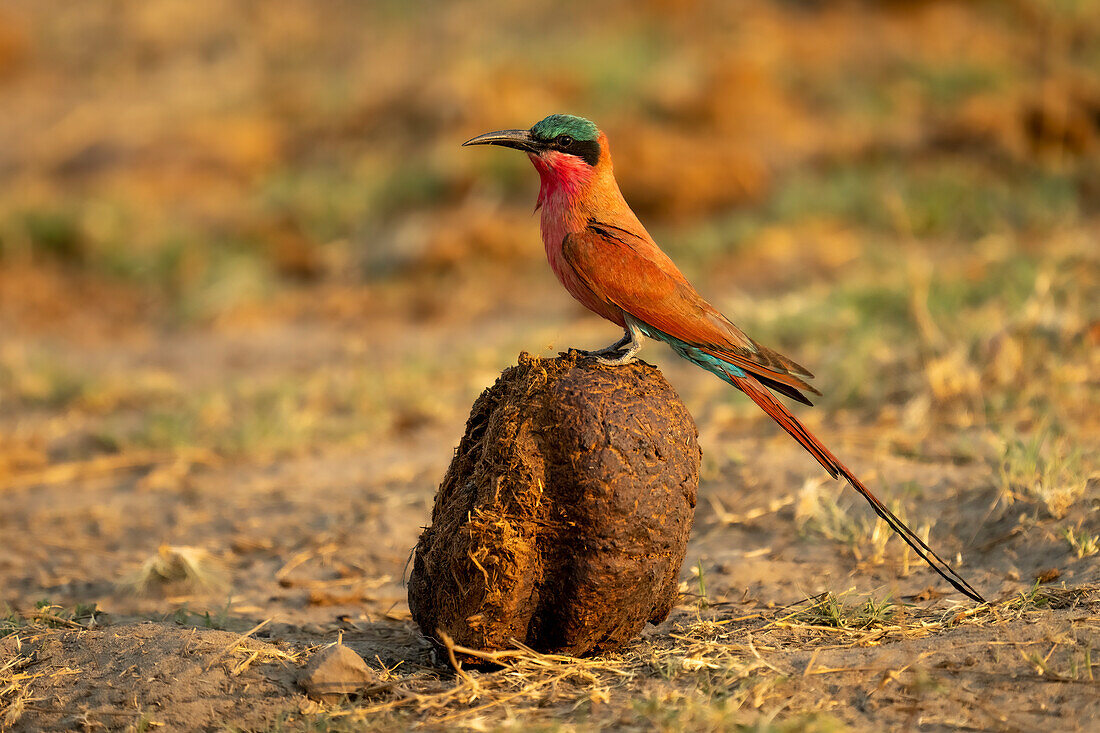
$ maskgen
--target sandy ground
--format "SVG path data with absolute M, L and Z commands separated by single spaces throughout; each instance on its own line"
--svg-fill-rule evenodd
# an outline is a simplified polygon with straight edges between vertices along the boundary
M 14 0 L 0 10 L 0 449 L 0 730 L 427 730 L 1090 731 L 1100 722 L 1100 380 L 1100 19 L 1087 2 L 794 2 L 449 3 L 428 14 L 410 4 L 223 0 L 68 3 Z M 454 671 L 411 623 L 402 578 L 474 399 L 519 355 L 604 346 L 619 334 L 569 300 L 547 270 L 531 210 L 539 185 L 523 156 L 459 145 L 482 131 L 531 124 L 552 111 L 592 116 L 613 140 L 616 175 L 636 212 L 701 292 L 758 340 L 811 367 L 824 396 L 798 417 L 991 601 L 976 607 L 952 592 L 875 523 L 867 507 L 743 398 L 656 345 L 645 349 L 686 403 L 699 429 L 703 458 L 695 521 L 673 614 L 620 653 L 581 660 L 515 652 L 491 669 Z M 340 640 L 362 655 L 380 680 L 374 691 L 325 705 L 306 698 L 295 679 L 321 647 Z
M 402 579 L 409 556 L 462 427 L 461 418 L 428 420 L 383 439 L 280 457 L 227 460 L 184 449 L 171 454 L 103 454 L 26 474 L 4 485 L 0 569 L 5 598 L 27 623 L 2 641 L 9 691 L 3 701 L 7 725 L 17 730 L 118 729 L 159 723 L 170 729 L 264 728 L 321 720 L 334 727 L 356 718 L 356 701 L 333 719 L 293 684 L 297 670 L 315 648 L 341 638 L 374 666 L 424 694 L 425 687 L 455 685 L 449 671 L 410 621 Z M 912 525 L 933 525 L 932 541 L 994 604 L 976 613 L 892 539 L 881 558 L 856 559 L 850 546 L 809 534 L 795 517 L 813 497 L 842 495 L 841 504 L 859 517 L 868 511 L 766 423 L 756 422 L 743 429 L 703 430 L 703 453 L 737 457 L 706 460 L 696 520 L 682 576 L 683 601 L 664 625 L 649 630 L 619 661 L 674 655 L 679 667 L 663 674 L 648 668 L 612 682 L 606 699 L 593 703 L 584 684 L 569 685 L 537 703 L 528 720 L 568 720 L 581 725 L 662 726 L 656 712 L 640 712 L 630 698 L 654 699 L 670 730 L 694 724 L 677 713 L 700 687 L 697 675 L 726 665 L 731 655 L 767 682 L 743 708 L 764 715 L 812 711 L 868 731 L 884 725 L 940 729 L 1087 730 L 1100 708 L 1090 650 L 1100 645 L 1096 557 L 1076 558 L 1055 527 L 1078 522 L 1085 532 L 1100 529 L 1093 503 L 1080 501 L 1069 516 L 1056 521 L 1020 504 L 1000 509 L 989 466 L 979 461 L 882 456 L 835 431 L 849 463 L 875 486 L 915 485 L 907 495 L 882 492 L 887 501 L 899 500 Z M 120 359 L 139 362 L 153 355 L 180 380 L 206 381 L 215 365 L 249 372 L 285 348 L 303 373 L 348 356 L 344 331 L 277 326 L 243 337 L 191 336 L 185 347 L 152 341 Z M 211 554 L 208 586 L 167 585 L 140 596 L 126 584 L 161 546 L 200 548 Z M 848 593 L 843 603 L 859 605 L 869 597 L 901 604 L 886 623 L 831 629 L 798 616 L 794 626 L 782 624 L 823 592 Z M 522 696 L 464 718 L 464 724 L 502 726 L 533 703 Z M 386 711 L 404 724 L 432 724 L 441 714 L 411 705 Z M 74 604 L 94 604 L 102 613 L 72 618 Z M 472 700 L 444 712 L 461 714 L 478 705 Z M 91 366 L 104 355 L 91 352 L 78 357 Z M 57 606 L 34 613 L 42 598 Z M 585 701 L 585 715 L 570 712 Z

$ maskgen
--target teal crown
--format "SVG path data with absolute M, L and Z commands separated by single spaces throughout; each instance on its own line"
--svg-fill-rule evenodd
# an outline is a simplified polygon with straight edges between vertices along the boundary
M 594 123 L 584 118 L 570 115 L 558 114 L 551 114 L 533 126 L 530 131 L 533 136 L 541 140 L 551 140 L 561 135 L 567 135 L 577 141 L 595 141 L 599 135 L 599 130 Z

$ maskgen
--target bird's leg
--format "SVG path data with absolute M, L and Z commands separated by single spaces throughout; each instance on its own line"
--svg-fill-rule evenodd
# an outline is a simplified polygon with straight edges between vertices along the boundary
M 622 341 L 615 345 L 617 350 L 625 346 L 625 350 L 617 357 L 609 359 L 599 355 L 594 355 L 598 363 L 608 366 L 620 366 L 636 362 L 636 353 L 641 349 L 643 342 L 643 334 L 632 317 L 626 316 L 626 332 Z
M 607 356 L 613 354 L 618 354 L 624 346 L 631 342 L 631 336 L 629 330 L 626 330 L 621 338 L 613 344 L 598 350 L 589 350 L 575 349 L 581 354 L 585 356 L 595 356 L 593 357 Z

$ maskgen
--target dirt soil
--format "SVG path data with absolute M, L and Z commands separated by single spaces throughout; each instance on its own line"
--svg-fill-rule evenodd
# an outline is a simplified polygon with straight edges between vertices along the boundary
M 402 576 L 462 427 L 458 419 L 414 428 L 394 440 L 310 452 L 278 460 L 221 461 L 183 451 L 173 459 L 151 455 L 114 462 L 111 455 L 30 474 L 4 484 L 2 577 L 5 596 L 24 618 L 3 641 L 4 722 L 12 730 L 127 729 L 160 724 L 167 729 L 264 729 L 319 719 L 338 727 L 378 704 L 404 724 L 433 722 L 431 698 L 462 687 L 410 620 Z M 672 711 L 689 705 L 693 691 L 723 684 L 741 690 L 762 710 L 815 710 L 862 729 L 919 724 L 923 729 L 1084 730 L 1100 711 L 1089 650 L 1100 647 L 1100 578 L 1094 557 L 1074 558 L 1048 521 L 1008 514 L 988 520 L 997 493 L 981 463 L 880 457 L 873 462 L 850 448 L 851 462 L 878 485 L 903 477 L 926 487 L 920 501 L 905 504 L 915 526 L 935 517 L 933 542 L 994 603 L 976 611 L 917 563 L 890 544 L 889 562 L 857 561 L 845 546 L 800 535 L 794 510 L 807 491 L 823 486 L 809 459 L 765 428 L 725 440 L 743 458 L 704 478 L 679 601 L 671 617 L 610 661 L 615 673 L 588 672 L 600 694 L 581 680 L 558 681 L 535 715 L 551 720 L 581 704 L 591 725 L 631 720 L 629 696 L 660 701 Z M 403 692 L 326 711 L 305 697 L 292 680 L 313 649 L 341 638 L 384 675 L 406 687 Z M 211 363 L 249 370 L 280 349 L 292 349 L 300 331 L 280 325 L 244 334 L 196 336 L 187 350 L 153 342 L 113 358 L 144 360 L 153 356 L 183 378 L 201 380 Z M 208 590 L 170 584 L 151 594 L 135 595 L 126 584 L 161 544 L 206 548 L 213 556 Z M 851 590 L 858 605 L 865 594 L 903 604 L 889 620 L 831 625 L 813 612 L 816 594 Z M 492 712 L 479 711 L 477 694 L 450 700 L 455 725 L 527 708 L 511 691 Z M 316 323 L 304 361 L 334 358 L 345 335 Z M 1063 520 L 1097 531 L 1096 511 L 1087 502 Z M 102 611 L 92 617 L 70 609 L 93 602 Z M 103 355 L 89 350 L 80 356 L 92 365 Z M 1037 577 L 1052 582 L 1033 591 Z
M 1094 1 L 713 0 L 588 3 L 482 1 L 435 4 L 284 0 L 150 0 L 110 3 L 9 0 L 0 4 L 0 536 L 0 730 L 373 730 L 718 731 L 1092 731 L 1100 728 L 1100 35 Z M 404 581 L 474 401 L 524 351 L 549 358 L 569 348 L 599 349 L 621 334 L 567 297 L 547 266 L 537 231 L 538 175 L 517 151 L 461 147 L 461 141 L 489 130 L 526 126 L 553 112 L 583 113 L 608 133 L 622 191 L 648 229 L 704 296 L 755 339 L 811 368 L 823 396 L 792 411 L 889 506 L 990 600 L 977 606 L 956 595 L 745 397 L 654 343 L 644 349 L 692 414 L 702 452 L 695 516 L 669 617 L 617 651 L 581 659 L 515 647 L 495 653 L 432 647 L 411 620 Z M 341 639 L 369 664 L 378 685 L 338 703 L 311 701 L 294 682 L 317 649 Z M 450 650 L 480 667 L 449 668 Z

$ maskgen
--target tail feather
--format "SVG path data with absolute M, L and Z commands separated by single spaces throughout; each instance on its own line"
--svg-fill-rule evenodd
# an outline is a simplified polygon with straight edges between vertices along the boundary
M 897 517 L 845 466 L 813 435 L 752 375 L 745 372 L 743 376 L 727 371 L 728 380 L 741 390 L 803 446 L 834 478 L 844 477 L 870 504 L 873 510 L 936 572 L 962 594 L 978 602 L 984 602 L 984 598 L 925 542 Z

